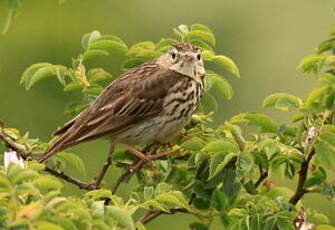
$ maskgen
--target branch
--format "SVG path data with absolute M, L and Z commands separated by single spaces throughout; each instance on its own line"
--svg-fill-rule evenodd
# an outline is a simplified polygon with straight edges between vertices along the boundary
M 160 210 L 149 210 L 140 217 L 138 221 L 139 222 L 143 224 L 145 224 L 151 221 L 159 216 L 163 214 L 166 214 L 171 215 L 179 212 L 184 213 L 190 213 L 190 211 L 184 208 L 172 208 L 174 209 L 170 209 L 169 212 L 165 212 Z
M 257 188 L 268 176 L 268 171 L 261 172 L 263 171 L 260 169 L 260 175 L 258 179 L 255 183 L 255 187 Z
M 56 170 L 46 166 L 44 170 L 49 173 L 68 182 L 73 184 L 77 186 L 81 189 L 92 190 L 95 188 L 90 184 L 85 183 L 77 179 L 66 174 L 62 171 Z M 19 145 L 15 143 L 12 139 L 2 132 L 0 132 L 0 139 L 4 142 L 7 147 L 13 150 L 19 154 L 24 160 L 32 160 L 28 158 L 32 154 L 26 150 Z
M 308 172 L 309 164 L 311 160 L 315 154 L 315 149 L 313 149 L 308 156 L 307 159 L 302 162 L 301 165 L 300 169 L 299 174 L 298 186 L 297 186 L 295 194 L 290 198 L 289 202 L 294 205 L 296 205 L 301 198 L 308 192 L 304 187 L 305 181 L 306 181 Z

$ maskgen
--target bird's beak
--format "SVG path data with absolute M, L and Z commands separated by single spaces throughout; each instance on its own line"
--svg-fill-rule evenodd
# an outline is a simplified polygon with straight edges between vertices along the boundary
M 193 62 L 194 58 L 193 55 L 185 54 L 183 57 L 184 61 L 187 62 Z

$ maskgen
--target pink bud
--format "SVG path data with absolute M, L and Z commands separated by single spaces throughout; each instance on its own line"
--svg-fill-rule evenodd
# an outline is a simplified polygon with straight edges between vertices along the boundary
M 11 152 L 5 152 L 4 155 L 4 163 L 5 169 L 9 169 L 8 168 L 11 163 L 20 164 L 18 165 L 22 168 L 25 168 L 25 164 L 23 160 L 17 152 L 13 151 L 9 151 Z

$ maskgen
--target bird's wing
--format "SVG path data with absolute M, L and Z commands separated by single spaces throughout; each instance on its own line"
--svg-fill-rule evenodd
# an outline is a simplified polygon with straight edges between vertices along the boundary
M 64 133 L 47 151 L 40 160 L 41 162 L 48 158 L 52 155 L 68 147 L 81 142 L 98 138 L 103 136 L 115 134 L 137 123 L 145 120 L 162 112 L 163 108 L 163 102 L 170 88 L 179 81 L 186 77 L 173 71 L 165 69 L 151 68 L 150 65 L 135 69 L 123 75 L 118 79 L 109 85 L 87 109 L 65 125 L 66 131 L 61 129 Z

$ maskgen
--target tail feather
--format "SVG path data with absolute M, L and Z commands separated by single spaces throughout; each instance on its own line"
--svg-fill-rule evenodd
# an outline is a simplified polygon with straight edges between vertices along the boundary
M 46 151 L 38 160 L 39 163 L 43 163 L 44 162 L 52 156 L 61 151 L 71 146 L 73 144 L 64 141 L 62 137 L 58 140 L 47 149 Z

